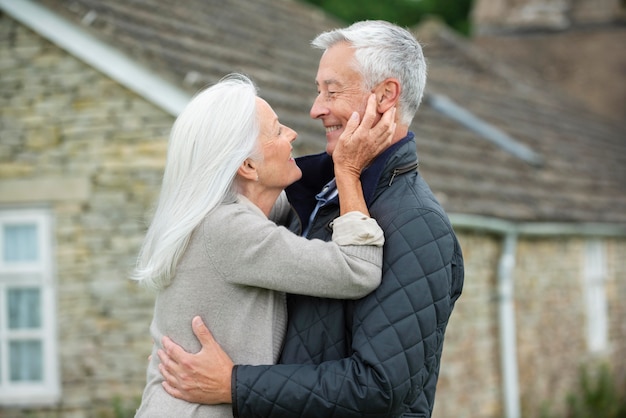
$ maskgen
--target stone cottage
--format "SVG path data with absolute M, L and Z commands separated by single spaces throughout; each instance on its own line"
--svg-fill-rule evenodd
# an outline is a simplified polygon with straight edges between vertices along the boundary
M 307 116 L 315 91 L 313 82 L 319 53 L 307 46 L 316 33 L 342 24 L 310 6 L 293 0 L 228 1 L 190 0 L 183 5 L 162 0 L 0 0 L 0 417 L 97 417 L 130 416 L 142 391 L 151 343 L 148 331 L 154 296 L 128 279 L 159 190 L 169 130 L 177 114 L 195 91 L 235 70 L 250 75 L 285 124 L 298 131 L 297 154 L 322 151 L 324 144 L 321 126 Z M 562 411 L 566 394 L 576 388 L 579 367 L 608 364 L 617 380 L 626 378 L 626 185 L 625 121 L 589 109 L 591 105 L 505 56 L 500 61 L 492 49 L 455 35 L 433 21 L 416 29 L 430 65 L 427 94 L 413 125 L 423 174 L 450 215 L 466 257 L 466 284 L 447 333 L 434 417 L 505 417 L 536 416 L 544 403 Z

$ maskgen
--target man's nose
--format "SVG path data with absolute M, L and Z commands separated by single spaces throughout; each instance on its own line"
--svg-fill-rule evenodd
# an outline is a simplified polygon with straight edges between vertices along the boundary
M 314 119 L 317 119 L 329 113 L 329 111 L 327 107 L 323 105 L 320 96 L 322 95 L 318 95 L 314 101 L 310 110 L 310 117 Z

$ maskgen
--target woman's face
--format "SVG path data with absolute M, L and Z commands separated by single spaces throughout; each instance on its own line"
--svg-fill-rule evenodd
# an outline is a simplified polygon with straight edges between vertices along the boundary
M 281 190 L 300 179 L 302 175 L 301 171 L 296 164 L 292 154 L 293 147 L 291 143 L 296 139 L 297 133 L 289 127 L 285 126 L 280 123 L 276 114 L 267 102 L 262 99 L 257 97 L 257 116 L 260 122 L 260 128 L 259 141 L 263 155 L 263 161 L 259 161 L 257 165 L 257 171 L 259 178 L 259 184 L 268 188 L 276 188 Z

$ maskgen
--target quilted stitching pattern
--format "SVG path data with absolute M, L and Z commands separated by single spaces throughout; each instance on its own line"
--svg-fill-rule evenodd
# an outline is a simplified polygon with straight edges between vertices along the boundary
M 256 367 L 241 366 L 237 368 L 237 405 L 241 416 L 314 417 L 338 417 L 359 416 L 368 417 L 399 416 L 408 411 L 426 417 L 431 415 L 445 329 L 451 312 L 462 286 L 462 261 L 458 244 L 447 219 L 425 183 L 415 174 L 403 176 L 381 194 L 369 209 L 385 231 L 386 238 L 382 285 L 374 292 L 359 301 L 341 301 L 290 295 L 290 325 L 280 365 Z M 321 211 L 319 226 L 337 214 Z M 323 227 L 316 232 L 324 240 L 326 232 Z
M 344 358 L 347 351 L 348 343 L 345 337 L 344 328 L 336 325 L 344 323 L 345 313 L 343 302 L 335 300 L 322 300 L 306 296 L 292 296 L 288 298 L 289 311 L 293 311 L 295 305 L 306 305 L 306 309 L 302 309 L 301 321 L 293 322 L 289 328 L 285 340 L 281 363 L 289 362 L 307 364 L 318 364 L 324 361 Z

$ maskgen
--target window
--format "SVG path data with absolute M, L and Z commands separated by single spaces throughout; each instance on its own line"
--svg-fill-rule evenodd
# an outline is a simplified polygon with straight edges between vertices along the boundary
M 51 225 L 49 212 L 42 210 L 0 210 L 0 404 L 25 404 L 29 405 L 53 403 L 58 400 L 60 391 L 57 354 L 55 293 L 51 257 Z
M 608 327 L 606 291 L 605 287 L 607 272 L 606 264 L 605 247 L 603 242 L 599 240 L 589 240 L 586 245 L 586 250 L 584 274 L 584 285 L 587 313 L 587 339 L 590 352 L 602 352 L 606 350 L 608 346 Z

